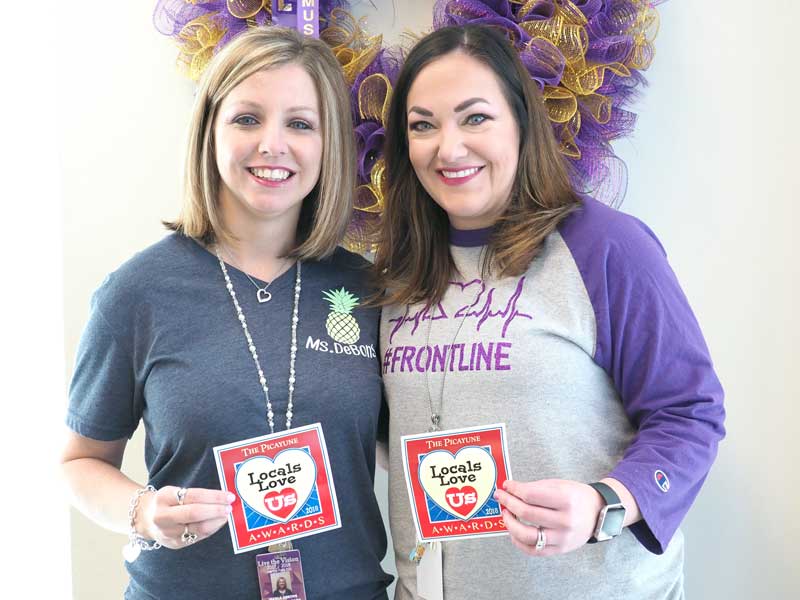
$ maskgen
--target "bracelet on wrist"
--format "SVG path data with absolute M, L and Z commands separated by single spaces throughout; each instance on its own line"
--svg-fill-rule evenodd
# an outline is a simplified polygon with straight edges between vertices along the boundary
M 145 493 L 154 493 L 158 490 L 152 485 L 147 485 L 146 487 L 137 489 L 131 498 L 128 511 L 129 525 L 128 543 L 123 548 L 123 556 L 126 561 L 130 563 L 134 562 L 138 557 L 142 551 L 149 551 L 156 550 L 162 547 L 158 541 L 151 542 L 136 532 L 136 511 L 138 507 L 140 499 Z

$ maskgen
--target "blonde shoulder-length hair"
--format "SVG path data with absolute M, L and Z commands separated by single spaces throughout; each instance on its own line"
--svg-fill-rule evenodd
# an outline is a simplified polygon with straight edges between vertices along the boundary
M 320 177 L 315 187 L 303 201 L 297 232 L 297 245 L 289 254 L 300 259 L 317 259 L 329 256 L 343 239 L 351 213 L 356 174 L 355 142 L 353 133 L 349 93 L 340 64 L 324 42 L 303 36 L 294 30 L 272 26 L 250 29 L 233 40 L 213 58 L 205 71 L 196 94 L 189 130 L 184 175 L 184 200 L 178 220 L 164 223 L 167 227 L 208 244 L 217 241 L 230 241 L 234 237 L 222 221 L 219 207 L 220 179 L 215 153 L 214 125 L 222 101 L 236 86 L 255 73 L 293 63 L 303 67 L 313 81 L 319 98 L 322 139 L 322 149 Z

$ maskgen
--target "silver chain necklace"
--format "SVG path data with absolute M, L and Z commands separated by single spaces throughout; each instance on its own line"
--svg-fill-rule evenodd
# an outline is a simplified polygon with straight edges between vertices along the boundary
M 267 411 L 267 420 L 269 425 L 270 433 L 274 433 L 274 415 L 270 398 L 266 377 L 260 364 L 256 347 L 249 331 L 244 313 L 237 299 L 235 290 L 222 257 L 218 245 L 215 252 L 225 279 L 226 285 L 241 324 L 249 349 L 257 370 L 260 384 L 265 398 Z M 295 380 L 295 365 L 297 350 L 297 325 L 299 321 L 299 305 L 301 289 L 301 263 L 298 259 L 296 266 L 296 273 L 291 331 L 290 361 L 288 387 L 288 401 L 286 413 L 286 430 L 291 429 L 293 402 L 293 396 Z
M 481 287 L 471 304 L 466 307 L 464 314 L 461 318 L 455 333 L 445 354 L 445 365 L 439 390 L 438 407 L 434 406 L 433 394 L 432 396 L 428 369 L 425 373 L 426 389 L 428 393 L 428 401 L 431 415 L 430 417 L 431 423 L 430 432 L 440 431 L 442 414 L 444 407 L 444 394 L 447 371 L 447 358 L 453 354 L 453 347 L 464 324 L 471 308 L 475 305 L 485 289 L 485 285 L 482 278 L 479 279 Z M 430 348 L 430 338 L 434 317 L 434 313 L 430 316 L 426 336 L 426 347 Z M 434 312 L 436 307 L 431 307 Z
M 428 370 L 425 371 L 426 389 L 428 393 L 428 398 L 431 417 L 431 423 L 430 432 L 435 432 L 440 430 L 441 418 L 444 407 L 444 394 L 447 371 L 447 357 L 453 354 L 453 347 L 465 321 L 469 311 L 470 305 L 462 316 L 448 349 L 445 353 L 445 367 L 442 376 L 442 380 L 440 385 L 438 401 L 438 407 L 434 406 L 433 394 L 432 396 Z M 430 337 L 434 315 L 430 315 L 426 336 L 426 347 L 430 348 Z
M 259 303 L 265 303 L 271 301 L 272 294 L 268 290 L 271 284 L 277 277 L 280 273 L 284 265 L 288 259 L 284 259 L 279 268 L 275 276 L 273 276 L 272 280 L 268 281 L 264 287 L 260 286 L 250 275 L 243 271 L 246 276 L 256 288 L 257 292 L 257 298 Z

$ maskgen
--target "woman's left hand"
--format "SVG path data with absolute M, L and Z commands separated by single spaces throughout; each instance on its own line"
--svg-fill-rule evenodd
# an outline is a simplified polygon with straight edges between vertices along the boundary
M 502 515 L 513 544 L 527 555 L 548 556 L 570 552 L 584 545 L 593 534 L 600 511 L 604 503 L 598 492 L 587 484 L 568 480 L 551 479 L 528 482 L 506 481 L 503 486 L 504 490 L 497 490 L 494 496 L 502 506 Z M 543 530 L 547 544 L 540 550 L 536 549 L 540 526 Z

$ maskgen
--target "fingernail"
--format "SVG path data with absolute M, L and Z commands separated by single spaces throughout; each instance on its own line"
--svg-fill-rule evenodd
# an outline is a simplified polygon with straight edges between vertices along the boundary
M 499 500 L 499 492 L 496 490 L 493 494 L 493 498 L 496 500 Z
M 226 505 L 225 508 L 226 512 L 228 513 L 232 512 L 232 507 L 229 503 L 229 505 Z
M 228 492 L 227 496 L 227 500 L 229 503 L 233 503 L 236 499 L 236 495 L 230 492 Z

